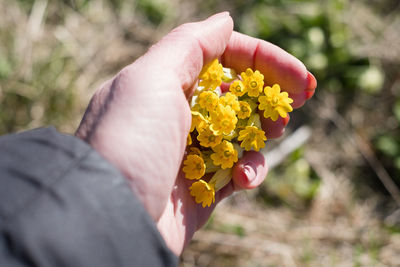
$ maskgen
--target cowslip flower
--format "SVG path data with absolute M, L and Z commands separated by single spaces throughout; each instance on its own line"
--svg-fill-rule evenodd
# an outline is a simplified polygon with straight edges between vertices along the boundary
M 279 85 L 268 86 L 264 87 L 264 77 L 259 71 L 248 68 L 239 75 L 232 69 L 224 68 L 216 59 L 203 67 L 199 77 L 199 87 L 194 91 L 194 96 L 189 103 L 192 113 L 192 124 L 187 144 L 187 155 L 183 165 L 183 171 L 187 179 L 195 180 L 189 188 L 191 195 L 196 203 L 200 204 L 204 207 L 211 206 L 215 201 L 215 194 L 232 180 L 232 166 L 242 157 L 244 151 L 254 150 L 258 151 L 265 147 L 266 136 L 261 126 L 260 115 L 262 111 L 265 117 L 275 121 L 279 116 L 286 117 L 288 112 L 292 111 L 291 105 L 292 101 L 287 93 L 281 92 Z M 228 92 L 222 93 L 223 88 L 220 87 L 222 82 L 230 83 Z M 202 178 L 206 175 L 213 175 L 210 180 Z
M 189 187 L 191 195 L 195 197 L 196 203 L 201 203 L 203 207 L 207 206 L 211 206 L 211 204 L 215 202 L 215 193 L 224 187 L 231 181 L 232 173 L 232 169 L 229 168 L 225 169 L 219 169 L 213 176 L 208 183 L 203 180 L 195 181 L 190 188 Z
M 239 97 L 243 96 L 246 92 L 246 88 L 241 80 L 237 80 L 230 84 L 229 91 Z
M 197 137 L 197 139 L 200 143 L 201 146 L 206 147 L 213 147 L 221 143 L 223 137 L 221 135 L 217 135 L 209 128 L 211 127 L 206 127 L 201 131 Z
M 206 167 L 204 161 L 202 157 L 198 155 L 190 154 L 192 155 L 188 155 L 186 159 L 183 163 L 184 164 L 183 171 L 185 173 L 185 177 L 192 180 L 195 179 L 200 179 L 205 173 L 205 169 Z
M 198 85 L 204 87 L 205 90 L 213 90 L 222 83 L 222 78 L 224 75 L 223 69 L 222 65 L 218 62 L 218 59 L 216 59 L 204 66 L 199 76 L 200 81 Z
M 249 67 L 246 71 L 241 73 L 241 76 L 243 80 L 243 84 L 245 85 L 248 96 L 254 97 L 258 97 L 259 95 L 262 91 L 264 83 L 264 76 L 257 69 L 254 73 Z
M 210 156 L 213 161 L 214 164 L 218 166 L 221 165 L 221 168 L 224 169 L 228 168 L 232 168 L 233 164 L 238 161 L 238 151 L 236 150 L 231 142 L 224 140 L 222 143 L 212 148 L 212 150 L 215 152 Z
M 197 180 L 199 181 L 194 182 L 189 189 L 192 196 L 194 196 L 196 204 L 197 203 L 201 203 L 203 208 L 207 206 L 211 206 L 211 204 L 215 202 L 215 191 L 214 184 L 210 183 L 205 182 L 207 181 L 201 180 Z
M 278 116 L 285 118 L 287 117 L 287 113 L 292 111 L 293 109 L 290 104 L 294 101 L 289 97 L 287 92 L 281 92 L 280 86 L 278 84 L 275 84 L 271 87 L 267 85 L 264 90 L 265 95 L 263 95 L 258 98 L 259 103 L 260 103 L 258 107 L 260 110 L 264 110 L 264 118 L 270 118 L 274 121 L 278 120 Z
M 213 112 L 211 112 L 210 120 L 211 126 L 210 124 L 210 129 L 215 132 L 215 134 L 219 135 L 223 134 L 228 135 L 234 130 L 237 122 L 237 119 L 235 111 L 230 107 L 232 106 L 225 106 L 221 104 L 219 104 Z
M 215 92 L 211 91 L 205 91 L 201 92 L 198 98 L 198 102 L 201 108 L 203 108 L 207 110 L 207 111 L 211 111 L 215 109 L 215 108 L 218 104 L 219 100 L 218 96 Z
M 219 103 L 220 103 L 225 106 L 231 106 L 233 110 L 237 112 L 238 111 L 240 110 L 240 106 L 239 103 L 238 98 L 235 94 L 229 92 L 219 98 Z
M 193 132 L 195 128 L 199 132 L 206 127 L 207 127 L 208 123 L 207 121 L 201 113 L 197 111 L 191 111 L 192 118 L 191 129 L 190 127 L 190 132 Z
M 238 141 L 242 141 L 240 145 L 242 147 L 247 151 L 251 150 L 252 147 L 255 151 L 259 151 L 261 148 L 265 147 L 265 142 L 267 139 L 264 131 L 254 126 L 246 126 L 245 129 L 241 130 L 239 133 Z
M 240 119 L 244 119 L 248 118 L 251 114 L 252 110 L 251 107 L 249 103 L 245 101 L 239 101 L 239 111 L 237 111 L 237 117 Z

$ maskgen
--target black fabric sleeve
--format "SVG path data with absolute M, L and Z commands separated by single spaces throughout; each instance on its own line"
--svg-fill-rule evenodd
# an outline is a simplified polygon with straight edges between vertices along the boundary
M 21 267 L 33 266 L 44 267 L 76 267 L 163 266 L 177 266 L 177 258 L 166 246 L 154 223 L 139 201 L 133 194 L 122 174 L 88 145 L 75 137 L 61 134 L 53 128 L 43 128 L 22 133 L 9 135 L 0 137 L 0 266 Z

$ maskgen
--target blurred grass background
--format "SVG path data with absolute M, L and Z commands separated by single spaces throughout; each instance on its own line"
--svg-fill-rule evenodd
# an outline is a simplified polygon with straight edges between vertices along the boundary
M 220 205 L 204 229 L 198 232 L 181 257 L 180 266 L 400 266 L 400 90 L 400 2 L 395 0 L 321 0 L 317 1 L 299 0 L 201 0 L 186 1 L 178 0 L 70 0 L 58 1 L 36 0 L 0 0 L 0 133 L 4 134 L 47 125 L 55 125 L 60 131 L 71 133 L 76 129 L 90 97 L 99 85 L 114 75 L 119 69 L 133 61 L 170 30 L 181 23 L 203 19 L 216 12 L 228 10 L 234 19 L 236 30 L 277 44 L 300 59 L 317 78 L 318 86 L 315 97 L 301 109 L 294 112 L 285 138 L 297 137 L 303 132 L 302 140 L 287 152 L 280 145 L 284 138 L 267 143 L 269 156 L 284 155 L 273 167 L 263 185 L 251 191 L 238 193 Z

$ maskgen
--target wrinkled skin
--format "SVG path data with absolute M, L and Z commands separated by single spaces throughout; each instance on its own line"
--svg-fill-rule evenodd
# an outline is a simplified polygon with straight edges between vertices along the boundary
M 293 106 L 297 108 L 303 105 L 307 98 L 311 97 L 316 87 L 315 80 L 302 63 L 281 49 L 267 42 L 244 35 L 233 31 L 233 22 L 228 13 L 224 12 L 213 16 L 202 22 L 184 24 L 173 30 L 136 61 L 123 69 L 112 79 L 104 84 L 94 95 L 78 129 L 76 135 L 87 142 L 112 163 L 127 177 L 133 191 L 139 198 L 157 225 L 167 244 L 178 256 L 197 230 L 205 223 L 217 203 L 237 190 L 254 188 L 262 182 L 266 175 L 268 169 L 263 156 L 257 152 L 246 152 L 233 168 L 233 178 L 230 184 L 216 194 L 216 203 L 206 209 L 195 203 L 188 190 L 191 182 L 184 178 L 180 170 L 185 151 L 186 139 L 190 128 L 191 120 L 190 110 L 187 99 L 192 95 L 197 79 L 203 65 L 218 57 L 224 66 L 233 68 L 238 72 L 243 71 L 248 67 L 259 70 L 265 77 L 266 84 L 279 83 L 282 89 L 288 92 L 295 102 Z M 263 126 L 268 138 L 276 138 L 282 134 L 289 118 L 273 122 L 267 119 L 262 120 Z

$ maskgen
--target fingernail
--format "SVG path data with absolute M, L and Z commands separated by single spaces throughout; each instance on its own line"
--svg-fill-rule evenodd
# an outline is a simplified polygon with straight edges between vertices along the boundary
M 257 175 L 257 169 L 254 163 L 252 162 L 248 162 L 243 166 L 244 172 L 248 181 L 248 183 L 250 183 L 255 180 L 255 179 Z
M 288 113 L 287 116 L 288 117 L 282 118 L 283 125 L 284 127 L 287 126 L 288 122 L 289 124 L 290 117 Z
M 312 73 L 308 72 L 307 78 L 308 84 L 307 89 L 306 87 L 305 91 L 315 91 L 316 87 L 317 87 L 317 83 L 316 79 L 313 75 Z
M 314 95 L 315 91 L 306 91 L 304 92 L 305 96 L 305 99 L 308 100 L 309 99 Z
M 306 100 L 310 99 L 314 94 L 317 86 L 317 82 L 315 77 L 314 77 L 312 73 L 308 72 L 307 79 L 307 83 L 308 83 L 307 87 L 304 91 L 304 96 Z

